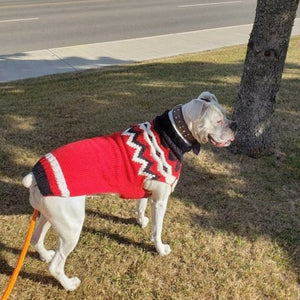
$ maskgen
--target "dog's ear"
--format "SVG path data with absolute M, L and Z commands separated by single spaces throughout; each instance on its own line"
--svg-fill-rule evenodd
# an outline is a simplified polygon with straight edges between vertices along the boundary
M 198 99 L 206 102 L 214 102 L 218 103 L 218 101 L 215 95 L 207 91 L 206 92 L 202 92 L 199 96 Z
M 206 110 L 210 104 L 208 102 L 202 101 L 202 100 L 198 98 L 191 101 L 184 105 L 183 106 L 183 113 L 185 117 L 187 117 L 188 120 L 193 123 L 194 121 L 199 120 Z

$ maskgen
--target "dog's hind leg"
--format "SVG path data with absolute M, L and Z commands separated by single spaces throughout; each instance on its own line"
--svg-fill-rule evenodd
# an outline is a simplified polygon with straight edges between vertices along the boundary
M 44 203 L 47 207 L 47 212 L 50 216 L 49 221 L 59 236 L 59 246 L 49 266 L 49 271 L 62 285 L 65 289 L 71 291 L 76 289 L 80 285 L 81 281 L 76 277 L 70 278 L 65 274 L 64 269 L 65 263 L 68 256 L 74 249 L 79 239 L 83 224 L 85 215 L 85 196 L 80 197 L 64 198 L 54 197 L 48 200 Z
M 40 256 L 40 259 L 48 263 L 51 261 L 55 254 L 55 251 L 51 250 L 47 250 L 44 245 L 44 239 L 47 233 L 47 232 L 51 226 L 50 221 L 49 223 L 42 213 L 41 215 L 40 213 L 39 221 L 31 240 L 31 243 L 35 248 L 38 252 Z
M 136 212 L 136 216 L 137 214 L 136 220 L 137 218 L 137 223 L 143 228 L 144 228 L 148 225 L 149 221 L 149 218 L 145 216 L 145 212 L 147 205 L 148 199 L 146 198 L 142 198 L 138 200 L 137 199 Z
M 74 290 L 79 286 L 81 282 L 80 279 L 76 277 L 70 278 L 65 274 L 64 269 L 66 260 L 69 254 L 70 254 L 77 244 L 79 235 L 72 237 L 65 238 L 67 237 L 60 237 L 59 240 L 59 248 L 56 252 L 54 257 L 51 262 L 49 268 L 49 270 L 52 276 L 56 278 L 66 290 L 70 291 Z
M 30 188 L 30 204 L 36 209 L 40 212 L 40 215 L 38 223 L 34 231 L 31 241 L 31 243 L 39 253 L 41 260 L 46 261 L 47 263 L 51 261 L 56 251 L 45 249 L 44 244 L 44 239 L 51 225 L 47 220 L 43 213 L 44 209 L 43 203 L 44 199 L 39 190 L 36 184 L 35 179 L 31 173 L 30 173 L 24 177 L 23 182 L 25 186 Z

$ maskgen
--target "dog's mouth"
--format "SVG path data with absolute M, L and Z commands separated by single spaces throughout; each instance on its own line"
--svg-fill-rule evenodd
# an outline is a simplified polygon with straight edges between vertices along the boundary
M 233 137 L 226 141 L 220 141 L 222 142 L 217 141 L 210 135 L 208 135 L 208 141 L 213 145 L 216 147 L 227 147 L 232 143 L 230 142 L 234 141 L 234 137 Z

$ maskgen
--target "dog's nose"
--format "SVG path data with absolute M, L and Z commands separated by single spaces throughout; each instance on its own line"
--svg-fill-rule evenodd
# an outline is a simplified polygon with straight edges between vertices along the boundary
M 237 130 L 237 122 L 233 121 L 232 121 L 229 127 L 233 132 L 236 132 Z

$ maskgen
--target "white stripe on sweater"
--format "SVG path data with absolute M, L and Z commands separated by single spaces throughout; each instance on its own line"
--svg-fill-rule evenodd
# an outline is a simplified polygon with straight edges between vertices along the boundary
M 165 156 L 164 152 L 159 145 L 155 135 L 151 129 L 151 126 L 149 122 L 148 122 L 140 124 L 140 128 L 144 130 L 144 135 L 143 133 L 144 138 L 147 142 L 151 149 L 150 154 L 151 152 L 151 155 L 157 163 L 158 165 L 158 171 L 165 177 L 166 183 L 170 184 L 171 185 L 176 181 L 176 177 L 174 175 L 173 177 L 172 167 L 168 162 Z M 151 135 L 152 139 L 150 140 L 149 136 L 150 137 Z M 156 154 L 159 153 L 159 155 Z
M 46 160 L 47 159 L 51 166 L 56 180 L 58 186 L 62 196 L 65 197 L 69 197 L 70 195 L 63 173 L 58 161 L 52 153 L 49 153 L 45 155 Z

